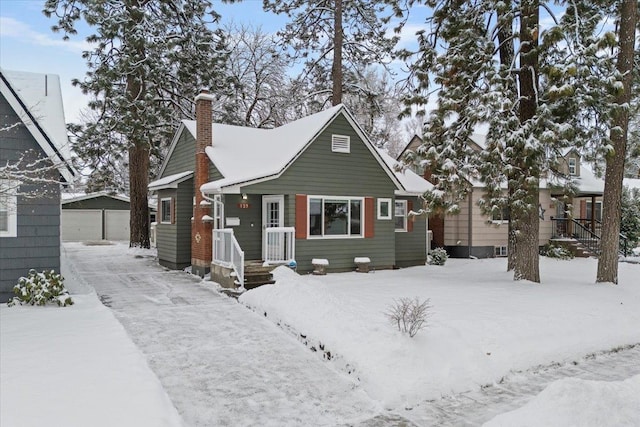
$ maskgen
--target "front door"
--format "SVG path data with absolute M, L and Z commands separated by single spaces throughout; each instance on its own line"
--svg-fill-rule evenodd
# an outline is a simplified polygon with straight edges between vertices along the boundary
M 262 223 L 263 235 L 262 256 L 264 261 L 275 260 L 280 260 L 284 259 L 285 243 L 284 238 L 284 234 L 280 233 L 267 233 L 267 228 L 284 227 L 284 195 L 269 196 L 263 196 L 262 201 Z

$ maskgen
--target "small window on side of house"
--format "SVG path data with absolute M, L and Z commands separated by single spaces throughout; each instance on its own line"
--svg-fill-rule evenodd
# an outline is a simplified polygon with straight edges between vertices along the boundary
M 163 224 L 172 224 L 172 207 L 171 198 L 163 198 L 161 200 L 160 222 Z
M 394 213 L 395 221 L 395 232 L 407 232 L 407 200 L 396 200 L 395 203 Z
M 15 181 L 4 180 L 0 180 L 0 238 L 5 237 L 17 237 L 17 185 Z
M 505 207 L 505 208 L 493 212 L 492 218 L 492 222 L 496 223 L 509 222 L 510 220 L 510 214 L 509 209 Z
M 571 157 L 568 159 L 568 163 L 569 175 L 573 176 L 577 174 L 577 159 L 573 157 Z
M 388 198 L 378 198 L 377 215 L 378 220 L 388 220 L 392 219 L 392 199 Z
M 350 137 L 345 135 L 332 135 L 332 141 L 331 146 L 332 152 L 341 153 L 350 153 Z
M 507 246 L 495 246 L 495 256 L 498 257 L 506 257 L 507 255 Z

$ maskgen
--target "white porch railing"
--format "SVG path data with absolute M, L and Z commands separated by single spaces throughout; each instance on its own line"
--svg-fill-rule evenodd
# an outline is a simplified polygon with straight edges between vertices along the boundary
M 232 268 L 236 274 L 240 287 L 244 287 L 244 254 L 233 233 L 233 229 L 213 229 L 213 248 L 212 261 L 216 264 L 228 268 Z
M 264 260 L 266 264 L 270 264 L 289 263 L 295 259 L 295 227 L 270 227 L 265 228 L 264 245 Z

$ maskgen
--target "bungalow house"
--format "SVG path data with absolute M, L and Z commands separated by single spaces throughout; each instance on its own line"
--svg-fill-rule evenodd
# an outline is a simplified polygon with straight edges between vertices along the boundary
M 73 181 L 75 173 L 70 161 L 70 153 L 64 117 L 59 77 L 55 75 L 0 70 L 0 301 L 6 301 L 12 294 L 12 289 L 20 277 L 26 275 L 30 269 L 60 271 L 60 183 L 69 183 Z
M 228 268 L 244 283 L 244 264 L 251 260 L 269 264 L 295 264 L 299 273 L 314 271 L 314 259 L 329 271 L 354 270 L 356 258 L 368 258 L 372 268 L 388 268 L 424 264 L 426 257 L 426 217 L 418 215 L 421 206 L 419 197 L 432 185 L 412 172 L 396 172 L 393 167 L 395 160 L 376 149 L 344 106 L 340 105 L 274 129 L 259 129 L 212 123 L 211 95 L 204 92 L 196 97 L 196 121 L 183 121 L 174 138 L 157 179 L 149 184 L 149 189 L 158 193 L 158 217 L 156 234 L 159 263 L 169 268 L 178 269 L 191 266 L 193 272 L 203 276 L 211 267 L 216 278 Z
M 563 202 L 564 194 L 558 188 L 545 181 L 541 183 L 539 199 L 539 219 L 540 223 L 539 246 L 547 244 L 551 239 L 574 239 L 587 245 L 577 252 L 597 253 L 597 243 L 599 239 L 602 204 L 601 200 L 604 189 L 604 183 L 602 179 L 597 178 L 590 168 L 582 163 L 580 153 L 574 149 L 564 151 L 561 167 L 564 174 L 572 179 L 578 191 L 571 200 Z M 451 257 L 468 257 L 487 258 L 507 255 L 508 231 L 508 217 L 501 214 L 489 217 L 481 213 L 479 202 L 484 193 L 484 186 L 480 181 L 472 180 L 468 198 L 460 203 L 460 213 L 456 215 L 432 215 L 428 224 L 433 233 L 433 243 L 446 249 Z M 469 146 L 481 151 L 484 143 L 484 135 L 475 133 L 470 136 Z M 422 143 L 422 139 L 415 136 L 399 156 L 400 159 L 409 150 L 415 151 Z M 431 180 L 431 172 L 417 164 L 409 166 L 415 171 L 422 174 L 426 180 Z

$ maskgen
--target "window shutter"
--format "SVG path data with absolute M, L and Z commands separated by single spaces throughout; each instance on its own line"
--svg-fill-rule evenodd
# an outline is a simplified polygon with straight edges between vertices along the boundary
M 307 239 L 307 195 L 301 194 L 297 194 L 295 197 L 295 239 Z
M 587 218 L 587 215 L 586 200 L 581 200 L 580 203 L 580 218 Z
M 375 207 L 374 198 L 370 197 L 365 197 L 364 210 L 365 213 L 364 218 L 365 225 L 364 230 L 364 238 L 373 238 L 374 236 Z
M 415 218 L 415 216 L 409 216 L 409 212 L 413 211 L 413 201 L 408 199 L 407 204 L 407 232 L 412 232 Z
M 176 222 L 176 201 L 175 197 L 172 197 L 170 202 L 171 218 L 171 224 L 175 224 Z

